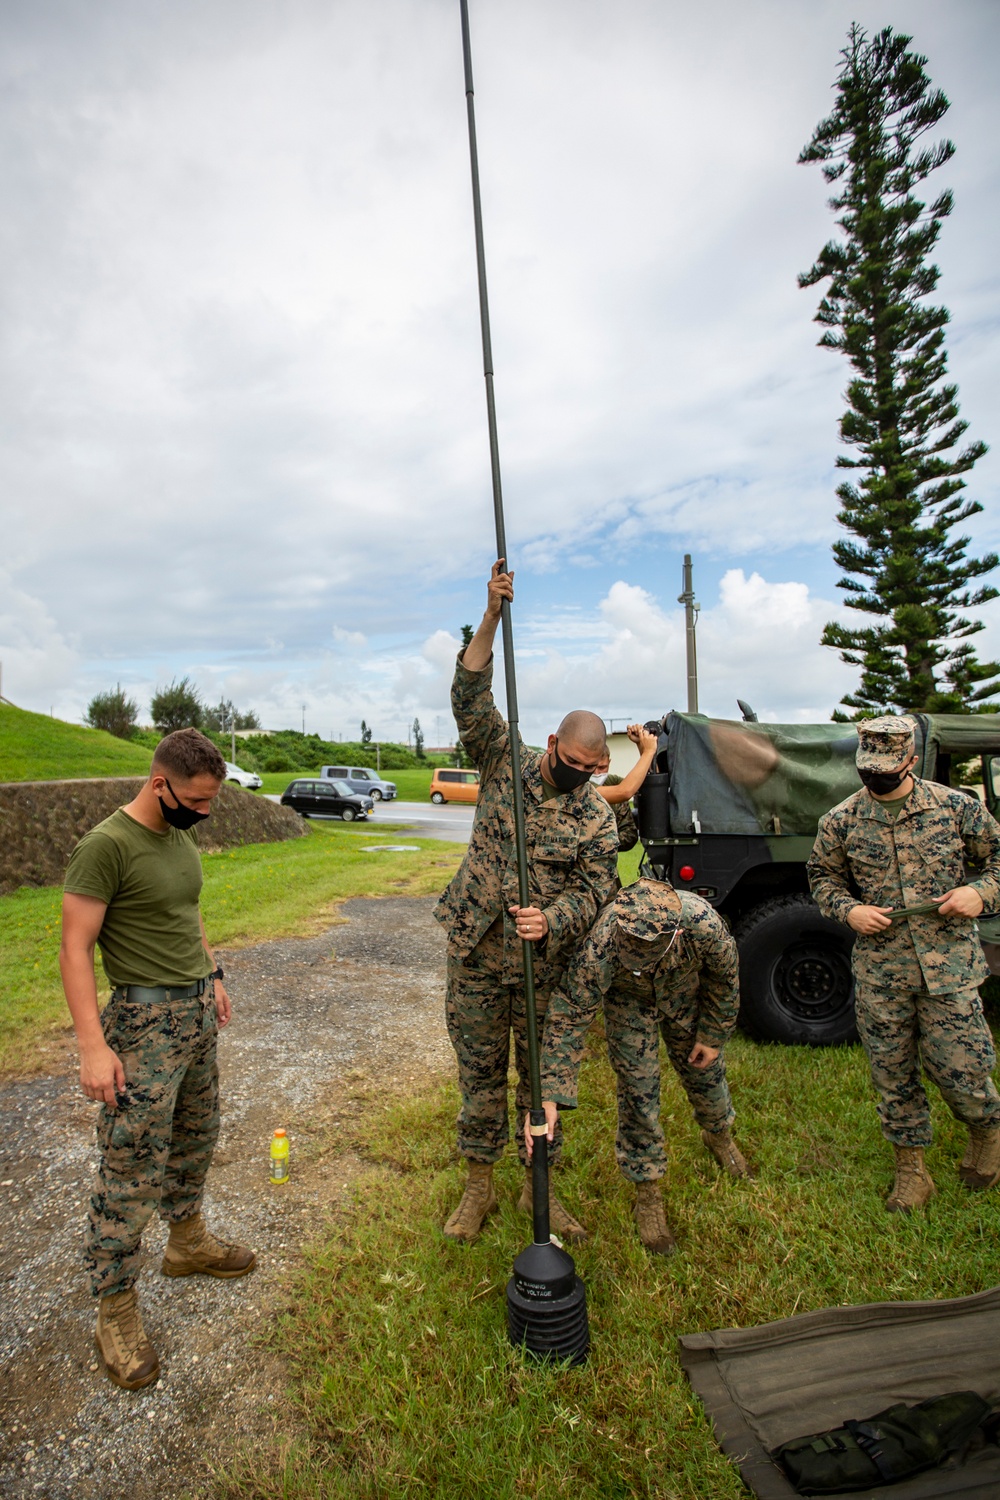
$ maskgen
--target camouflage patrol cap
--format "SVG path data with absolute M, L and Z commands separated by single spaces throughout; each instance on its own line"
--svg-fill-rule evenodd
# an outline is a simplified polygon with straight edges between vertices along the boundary
M 619 959 L 630 969 L 640 969 L 652 966 L 664 956 L 679 928 L 682 905 L 680 897 L 669 882 L 642 878 L 620 892 L 613 904 L 617 927 L 616 944 Z
M 856 755 L 856 764 L 859 770 L 890 771 L 898 769 L 914 752 L 915 720 L 908 716 L 885 716 L 863 721 L 858 726 L 858 749 Z

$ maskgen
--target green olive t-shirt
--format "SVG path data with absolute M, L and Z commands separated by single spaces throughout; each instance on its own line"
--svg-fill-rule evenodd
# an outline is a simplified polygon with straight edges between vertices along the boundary
M 213 966 L 202 940 L 199 918 L 199 898 L 202 885 L 201 861 L 193 832 L 173 829 L 157 834 L 119 809 L 84 835 L 71 854 L 65 881 L 65 892 L 98 898 L 108 904 L 98 941 L 104 968 L 111 985 L 185 985 L 207 976 Z

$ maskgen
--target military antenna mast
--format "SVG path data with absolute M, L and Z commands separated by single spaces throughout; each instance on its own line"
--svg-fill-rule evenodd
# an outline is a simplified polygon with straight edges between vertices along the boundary
M 686 656 L 687 672 L 687 712 L 693 714 L 698 713 L 698 685 L 696 639 L 696 628 L 700 607 L 694 597 L 692 559 L 690 554 L 685 554 L 683 568 L 683 591 L 677 601 L 685 605 Z
M 548 1165 L 545 1117 L 542 1105 L 532 943 L 522 942 L 532 1138 L 532 1189 L 534 1242 L 517 1258 L 507 1291 L 510 1340 L 536 1355 L 583 1362 L 590 1347 L 584 1288 L 571 1257 L 550 1240 Z M 460 1 L 476 253 L 497 556 L 509 567 L 503 509 L 477 148 L 468 0 Z M 530 905 L 512 623 L 509 601 L 503 601 L 501 614 L 519 898 L 521 907 Z

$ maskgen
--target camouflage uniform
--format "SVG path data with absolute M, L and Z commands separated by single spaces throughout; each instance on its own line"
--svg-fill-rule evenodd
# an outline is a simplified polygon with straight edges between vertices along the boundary
M 895 1147 L 924 1148 L 932 1139 L 928 1101 L 921 1080 L 921 1062 L 957 1118 L 972 1126 L 1000 1125 L 1000 1098 L 991 1077 L 996 1057 L 978 991 L 988 972 L 973 919 L 926 914 L 900 918 L 884 931 L 856 937 L 853 953 L 858 1029 L 870 1062 L 884 1135 Z M 977 798 L 915 777 L 913 789 L 896 816 L 863 788 L 822 817 L 808 869 L 812 894 L 823 915 L 844 923 L 857 904 L 896 908 L 914 906 L 967 883 L 981 895 L 986 911 L 1000 906 L 1000 828 Z M 899 742 L 891 727 L 908 721 L 881 720 L 860 731 L 861 741 L 879 747 L 879 726 L 889 724 L 886 744 Z M 966 880 L 965 862 L 980 868 L 976 879 Z M 906 759 L 896 748 L 895 767 Z M 888 749 L 881 759 L 891 763 L 894 754 Z M 879 759 L 872 752 L 867 759 L 877 768 Z
M 626 852 L 634 848 L 639 839 L 638 831 L 630 801 L 609 804 L 616 822 L 620 852 Z M 623 778 L 615 774 L 608 774 L 603 784 L 607 787 L 621 784 Z
M 480 791 L 469 846 L 462 865 L 438 902 L 435 914 L 448 931 L 446 1016 L 450 1036 L 457 1055 L 462 1102 L 458 1120 L 459 1153 L 472 1161 L 490 1163 L 499 1159 L 508 1138 L 507 1079 L 510 1031 L 514 1031 L 518 1084 L 516 1101 L 519 1117 L 529 1105 L 523 989 L 522 944 L 507 908 L 519 905 L 508 729 L 491 696 L 492 662 L 476 673 L 465 668 L 459 656 L 452 691 L 453 712 L 464 747 L 480 771 Z M 541 756 L 521 747 L 530 899 L 548 918 L 548 936 L 533 946 L 538 1015 L 540 1026 L 553 985 L 558 982 L 569 956 L 617 885 L 617 837 L 610 807 L 591 784 L 545 799 L 539 767 Z M 525 1160 L 523 1140 L 518 1132 L 519 1153 Z
M 102 1018 L 105 1040 L 121 1060 L 127 1083 L 118 1109 L 101 1106 L 97 1132 L 101 1160 L 89 1210 L 85 1244 L 85 1264 L 95 1296 L 118 1293 L 134 1285 L 139 1274 L 141 1232 L 155 1211 L 169 1224 L 188 1219 L 200 1210 L 205 1179 L 219 1131 L 219 1099 L 216 1054 L 217 1024 L 212 981 L 201 997 L 156 1002 L 129 1001 L 122 990 L 115 990 Z
M 735 943 L 720 917 L 705 899 L 652 880 L 641 880 L 626 888 L 603 912 L 569 964 L 564 984 L 553 993 L 545 1021 L 542 1058 L 542 1093 L 563 1108 L 576 1108 L 578 1076 L 586 1032 L 603 1002 L 609 1056 L 617 1075 L 618 1121 L 616 1156 L 621 1173 L 632 1182 L 651 1182 L 664 1176 L 666 1157 L 660 1115 L 659 1039 L 662 1034 L 670 1061 L 688 1097 L 699 1126 L 713 1134 L 728 1128 L 734 1117 L 722 1054 L 706 1069 L 696 1069 L 687 1060 L 696 1040 L 720 1050 L 735 1026 L 738 1009 L 738 957 Z M 656 943 L 647 955 L 642 952 L 643 937 Z M 657 910 L 669 902 L 669 914 Z

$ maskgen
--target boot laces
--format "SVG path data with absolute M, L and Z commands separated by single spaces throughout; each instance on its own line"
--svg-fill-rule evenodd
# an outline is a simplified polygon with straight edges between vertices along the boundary
M 225 1255 L 234 1250 L 237 1246 L 220 1238 L 209 1229 L 204 1219 L 200 1218 L 194 1227 L 187 1232 L 187 1248 L 191 1251 L 215 1255 Z
M 135 1352 L 146 1341 L 137 1296 L 133 1296 L 112 1311 L 106 1322 L 112 1336 L 127 1352 Z
M 636 1201 L 636 1218 L 644 1228 L 654 1229 L 665 1233 L 667 1228 L 664 1205 L 661 1193 L 638 1193 Z

